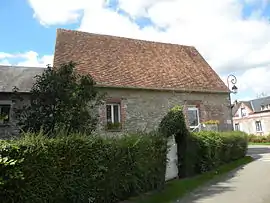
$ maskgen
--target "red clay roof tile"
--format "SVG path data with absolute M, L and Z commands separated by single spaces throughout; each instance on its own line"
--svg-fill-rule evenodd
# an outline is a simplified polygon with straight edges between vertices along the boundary
M 55 48 L 54 62 L 54 66 L 58 66 L 62 63 L 73 61 L 77 63 L 77 70 L 83 73 L 91 74 L 96 81 L 98 85 L 116 87 L 127 87 L 153 89 L 166 89 L 183 90 L 206 91 L 229 92 L 225 84 L 194 47 L 156 42 L 147 41 L 113 36 L 96 34 L 62 29 L 58 29 Z

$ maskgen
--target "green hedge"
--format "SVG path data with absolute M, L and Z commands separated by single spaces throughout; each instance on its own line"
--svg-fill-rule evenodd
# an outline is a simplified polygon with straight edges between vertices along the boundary
M 246 133 L 236 132 L 220 132 L 206 131 L 202 131 L 197 133 L 191 133 L 188 141 L 187 148 L 186 162 L 187 167 L 186 169 L 189 176 L 209 171 L 214 169 L 221 165 L 241 158 L 245 156 L 247 151 L 248 141 Z
M 7 184 L 1 184 L 1 198 L 4 202 L 37 203 L 49 202 L 62 203 L 74 202 L 78 203 L 83 202 L 87 203 L 92 202 L 98 203 L 105 202 L 117 202 L 138 194 L 155 189 L 164 187 L 166 165 L 167 143 L 165 138 L 157 134 L 143 134 L 141 135 L 131 135 L 120 138 L 112 138 L 90 137 L 75 135 L 50 139 L 40 135 L 29 135 L 17 141 L 7 142 L 1 142 L 1 155 L 16 160 L 21 160 L 15 168 L 11 167 L 10 174 L 19 169 L 22 172 L 24 179 L 16 178 Z M 6 170 L 8 166 L 1 163 L 1 168 Z M 16 187 L 11 187 L 13 182 Z
M 270 143 L 270 135 L 265 136 L 261 135 L 249 135 L 248 137 L 248 141 L 254 143 Z

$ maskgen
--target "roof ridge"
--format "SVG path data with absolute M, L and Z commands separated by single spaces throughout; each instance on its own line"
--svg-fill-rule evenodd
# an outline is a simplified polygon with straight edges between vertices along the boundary
M 70 32 L 78 34 L 94 35 L 99 36 L 103 36 L 117 38 L 131 40 L 146 42 L 161 44 L 173 45 L 178 46 L 186 47 L 195 49 L 197 50 L 195 46 L 191 45 L 186 45 L 180 44 L 169 42 L 165 42 L 157 41 L 142 39 L 127 37 L 114 35 L 106 34 L 102 34 L 90 32 L 76 30 L 60 28 L 57 28 L 57 33 L 60 32 Z

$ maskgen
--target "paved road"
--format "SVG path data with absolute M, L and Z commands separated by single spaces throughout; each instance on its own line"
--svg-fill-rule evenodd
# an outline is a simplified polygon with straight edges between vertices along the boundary
M 240 168 L 221 178 L 217 181 L 210 183 L 204 187 L 200 188 L 189 195 L 185 197 L 180 201 L 177 201 L 177 203 L 270 203 L 270 146 L 250 146 L 247 154 L 255 158 L 256 160 Z

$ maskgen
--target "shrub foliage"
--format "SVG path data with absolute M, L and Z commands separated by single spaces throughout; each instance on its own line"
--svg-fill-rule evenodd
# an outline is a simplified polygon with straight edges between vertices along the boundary
M 265 136 L 259 135 L 248 135 L 248 141 L 254 143 L 270 143 L 270 135 Z
M 189 157 L 192 157 L 192 159 L 188 159 L 189 161 L 189 174 L 192 175 L 201 173 L 213 170 L 221 165 L 241 158 L 245 156 L 246 154 L 248 143 L 246 134 L 239 132 L 224 132 L 204 131 L 199 132 L 191 134 L 191 138 L 189 144 L 190 148 L 187 153 Z
M 4 154 L 12 159 L 17 160 L 24 157 L 19 169 L 24 175 L 24 180 L 18 183 L 19 187 L 13 189 L 12 195 L 8 192 L 10 184 L 2 184 L 1 198 L 7 202 L 19 202 L 23 203 L 50 202 L 70 202 L 86 203 L 93 202 L 97 203 L 108 202 L 116 202 L 147 191 L 164 187 L 165 178 L 167 142 L 162 136 L 156 134 L 138 135 L 131 135 L 120 138 L 104 138 L 93 136 L 88 137 L 74 134 L 69 136 L 58 135 L 57 138 L 49 138 L 32 134 L 18 141 L 12 141 L 18 150 L 15 154 L 13 148 L 6 147 Z M 11 146 L 11 145 L 5 142 L 5 146 Z
M 247 145 L 247 137 L 245 133 L 239 132 L 224 132 L 202 131 L 198 133 L 191 133 L 188 129 L 185 120 L 182 107 L 176 106 L 169 111 L 167 115 L 163 118 L 159 126 L 159 131 L 166 137 L 174 135 L 177 145 L 178 155 L 178 176 L 181 178 L 191 176 L 208 171 L 214 169 L 222 164 L 241 158 L 246 155 Z
M 0 141 L 0 147 L 0 198 L 3 199 L 5 198 L 6 202 L 20 202 L 16 198 L 17 192 L 22 190 L 21 189 L 24 177 L 22 170 L 22 163 L 24 159 L 20 156 L 19 149 L 16 145 L 8 144 L 5 142 Z
M 95 86 L 95 82 L 90 75 L 80 75 L 75 71 L 76 63 L 70 62 L 59 67 L 52 68 L 49 65 L 42 75 L 37 75 L 36 80 L 30 92 L 30 104 L 31 104 L 15 110 L 17 115 L 18 125 L 25 131 L 39 132 L 41 129 L 46 133 L 52 134 L 59 129 L 65 129 L 69 132 L 85 132 L 90 133 L 95 129 L 98 119 L 96 108 L 100 103 L 102 95 L 97 90 Z M 14 101 L 22 99 L 19 94 L 15 94 Z M 17 93 L 19 89 L 15 86 L 14 93 Z
M 178 169 L 178 176 L 181 177 L 185 177 L 188 170 L 187 169 L 187 165 L 186 165 L 188 157 L 186 156 L 187 144 L 188 138 L 190 133 L 186 126 L 185 117 L 183 112 L 183 108 L 180 106 L 175 106 L 167 113 L 161 121 L 159 127 L 159 132 L 162 134 L 166 137 L 174 136 L 177 144 Z

